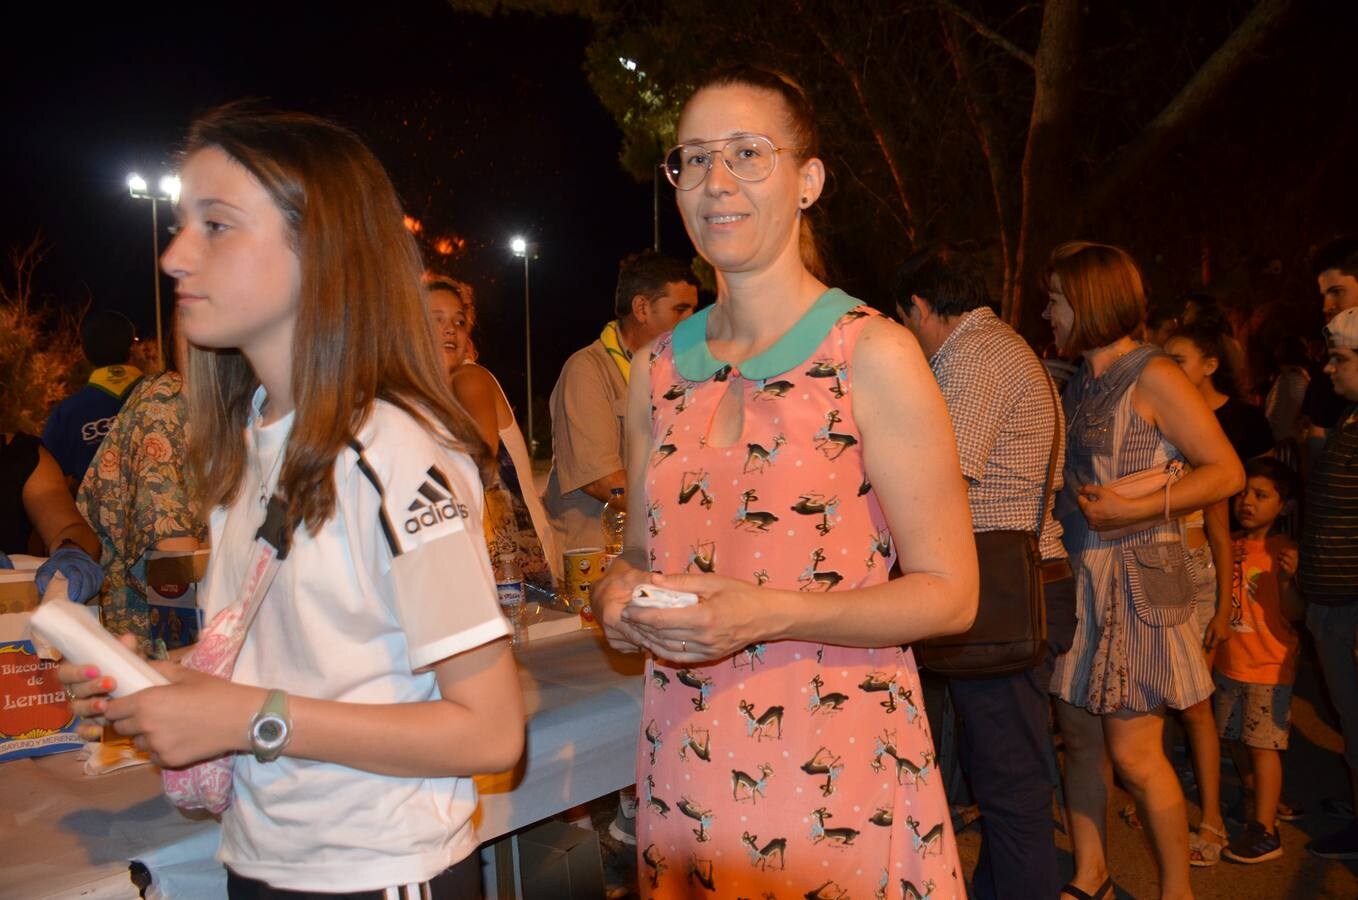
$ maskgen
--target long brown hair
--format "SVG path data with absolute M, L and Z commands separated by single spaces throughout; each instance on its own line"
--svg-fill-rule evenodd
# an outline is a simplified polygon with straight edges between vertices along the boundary
M 815 112 L 803 88 L 793 79 L 784 73 L 750 64 L 737 64 L 718 69 L 695 85 L 692 97 L 705 88 L 739 86 L 760 90 L 776 95 L 783 103 L 786 123 L 797 141 L 796 152 L 792 154 L 799 164 L 820 155 L 820 141 Z M 820 281 L 828 280 L 826 264 L 810 218 L 810 208 L 801 209 L 799 232 L 799 252 L 804 267 Z
M 371 152 L 348 130 L 312 115 L 269 110 L 250 103 L 232 103 L 210 112 L 192 124 L 182 157 L 209 147 L 218 148 L 250 172 L 271 197 L 288 224 L 301 275 L 292 350 L 292 384 L 296 413 L 279 478 L 279 491 L 287 500 L 289 526 L 304 523 L 313 534 L 336 512 L 335 459 L 361 430 L 377 399 L 388 401 L 418 419 L 447 445 L 467 452 L 484 468 L 487 450 L 468 416 L 454 400 L 443 376 L 420 285 L 422 266 L 417 246 L 403 224 L 401 207 L 388 176 Z M 192 436 L 190 453 L 205 509 L 230 503 L 239 492 L 246 461 L 244 432 L 258 379 L 238 350 L 190 350 L 188 382 Z

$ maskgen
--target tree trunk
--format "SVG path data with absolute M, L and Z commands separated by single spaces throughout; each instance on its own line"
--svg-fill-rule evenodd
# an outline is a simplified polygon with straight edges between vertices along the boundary
M 945 12 L 939 12 L 945 47 L 950 56 L 963 100 L 981 152 L 986 162 L 992 190 L 1002 265 L 1001 316 L 1008 321 L 1014 300 L 1015 261 L 1014 256 L 1015 231 L 1011 201 L 1011 173 L 1004 155 L 1000 124 L 992 112 L 988 101 L 976 83 L 971 57 L 966 47 L 957 22 Z
M 1202 115 L 1204 111 L 1242 70 L 1259 59 L 1259 52 L 1293 9 L 1296 0 L 1260 0 L 1220 47 L 1205 61 L 1177 94 L 1135 138 L 1116 152 L 1103 169 L 1105 174 L 1094 183 L 1083 206 L 1083 215 L 1091 219 L 1107 204 L 1118 197 L 1140 173 L 1160 160 Z
M 1080 0 L 1049 0 L 1044 9 L 1035 67 L 1035 88 L 1026 146 L 1021 172 L 1022 206 L 1015 266 L 1014 296 L 1006 320 L 1026 334 L 1037 334 L 1037 316 L 1043 305 L 1036 299 L 1043 296 L 1038 277 L 1054 244 L 1069 237 L 1076 215 L 1070 164 L 1073 153 L 1073 110 L 1081 24 Z
M 849 83 L 864 123 L 868 128 L 888 170 L 901 210 L 906 235 L 912 247 L 916 236 L 914 215 L 901 168 L 893 153 L 883 122 L 874 112 L 870 105 L 857 69 L 849 63 L 842 52 L 827 39 L 824 25 L 811 19 L 800 0 L 793 0 L 793 6 L 826 52 L 833 60 Z

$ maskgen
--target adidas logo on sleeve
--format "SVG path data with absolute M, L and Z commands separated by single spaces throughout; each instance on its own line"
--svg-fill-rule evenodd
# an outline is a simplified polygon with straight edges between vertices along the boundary
M 427 471 L 425 479 L 418 489 L 414 500 L 408 504 L 407 510 L 411 515 L 404 521 L 403 530 L 410 535 L 419 535 L 423 541 L 435 536 L 434 532 L 449 533 L 463 529 L 463 520 L 469 516 L 468 508 L 454 497 L 448 479 L 437 467 L 431 466 Z

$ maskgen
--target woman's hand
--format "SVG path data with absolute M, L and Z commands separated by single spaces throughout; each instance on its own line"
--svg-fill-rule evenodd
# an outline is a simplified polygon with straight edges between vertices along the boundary
M 720 575 L 701 574 L 697 575 L 654 575 L 650 580 L 658 586 L 698 594 L 700 603 L 687 607 L 674 609 L 628 606 L 621 611 L 621 620 L 637 634 L 643 646 L 658 657 L 677 663 L 704 662 L 726 658 L 765 638 L 760 626 L 766 621 L 765 601 L 769 592 L 752 584 Z
M 642 639 L 635 629 L 622 617 L 622 611 L 630 601 L 636 586 L 652 582 L 651 573 L 633 565 L 620 555 L 610 564 L 603 577 L 591 586 L 591 603 L 595 617 L 601 624 L 609 644 L 619 651 L 630 653 L 640 652 L 643 648 Z
M 1076 499 L 1091 528 L 1100 531 L 1123 527 L 1141 522 L 1155 515 L 1162 501 L 1159 493 L 1151 495 L 1157 506 L 1155 510 L 1148 511 L 1143 498 L 1128 498 L 1103 485 L 1087 484 L 1079 487 Z
M 103 715 L 119 734 L 132 736 L 136 747 L 149 754 L 152 762 L 161 767 L 178 768 L 236 751 L 249 750 L 247 732 L 253 715 L 262 707 L 267 695 L 266 689 L 238 684 L 173 663 L 151 662 L 153 666 L 172 683 L 167 685 L 148 688 L 125 697 L 104 701 Z
M 104 570 L 83 548 L 76 546 L 66 546 L 54 551 L 35 573 L 35 585 L 40 595 L 45 596 L 48 586 L 55 575 L 59 573 L 67 580 L 67 599 L 81 604 L 98 595 L 104 580 Z
M 82 720 L 77 729 L 77 735 L 88 742 L 101 739 L 103 726 L 107 724 L 103 715 L 109 701 L 109 693 L 116 688 L 116 680 L 110 676 L 104 676 L 97 666 L 75 662 L 65 661 L 57 667 L 56 674 L 70 698 L 73 713 Z M 136 636 L 125 634 L 118 639 L 127 647 L 135 652 L 139 649 Z
M 1232 637 L 1233 631 L 1230 625 L 1229 608 L 1226 615 L 1218 614 L 1211 620 L 1204 636 L 1203 644 L 1204 648 L 1209 654 L 1223 643 Z
M 69 698 L 73 713 L 81 720 L 76 730 L 77 736 L 86 741 L 98 741 L 102 735 L 102 729 L 106 722 L 103 716 L 107 706 L 109 692 L 116 687 L 115 679 L 110 676 L 102 676 L 97 666 L 76 664 L 67 662 L 58 666 L 57 675 L 64 687 Z

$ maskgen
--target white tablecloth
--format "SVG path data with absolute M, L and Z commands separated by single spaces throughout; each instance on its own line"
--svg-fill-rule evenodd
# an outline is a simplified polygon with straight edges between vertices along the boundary
M 0 766 L 0 898 L 128 898 L 137 896 L 126 874 L 129 860 L 140 860 L 160 876 L 169 896 L 202 897 L 203 862 L 215 851 L 217 825 L 213 820 L 189 819 L 171 807 L 161 793 L 159 775 L 147 766 L 96 777 L 83 776 L 75 753 L 15 761 Z M 642 658 L 609 652 L 596 632 L 581 632 L 533 643 L 519 651 L 520 673 L 529 719 L 526 758 L 515 773 L 477 778 L 482 797 L 476 823 L 482 841 L 489 841 L 632 783 L 640 717 Z

